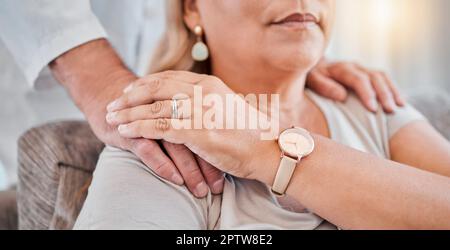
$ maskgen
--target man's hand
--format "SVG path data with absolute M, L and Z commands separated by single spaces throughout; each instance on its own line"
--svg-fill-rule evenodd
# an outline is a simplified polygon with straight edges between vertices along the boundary
M 190 191 L 197 197 L 206 197 L 210 188 L 212 193 L 218 194 L 223 191 L 224 177 L 221 172 L 193 154 L 184 146 L 176 145 L 165 142 L 159 143 L 155 141 L 143 139 L 124 139 L 118 133 L 116 127 L 109 126 L 105 120 L 107 104 L 122 95 L 124 88 L 138 78 L 127 69 L 108 42 L 102 39 L 87 43 L 66 53 L 58 58 L 50 65 L 54 75 L 69 92 L 73 100 L 84 114 L 95 134 L 106 144 L 130 151 L 138 157 L 159 176 L 179 185 L 185 184 Z
M 367 109 L 373 112 L 377 112 L 380 102 L 385 112 L 390 113 L 394 112 L 396 106 L 404 106 L 405 102 L 401 96 L 399 90 L 385 73 L 369 70 L 357 64 L 340 62 L 336 63 L 332 63 L 322 60 L 310 73 L 307 80 L 307 86 L 316 92 L 328 98 L 338 101 L 344 101 L 348 95 L 346 87 L 355 91 Z

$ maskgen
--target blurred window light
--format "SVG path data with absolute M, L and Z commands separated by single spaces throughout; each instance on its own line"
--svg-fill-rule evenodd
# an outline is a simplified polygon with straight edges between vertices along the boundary
M 372 11 L 370 12 L 371 24 L 375 27 L 380 31 L 384 31 L 388 30 L 390 26 L 394 23 L 395 13 L 398 9 L 396 5 L 398 5 L 399 1 L 393 0 L 376 0 L 370 2 L 370 8 Z
M 448 13 L 450 0 L 337 0 L 336 26 L 328 56 L 337 60 L 348 60 L 360 63 L 369 67 L 385 71 L 390 74 L 399 85 L 410 86 L 410 84 L 429 83 L 450 87 L 450 76 L 447 69 L 450 59 L 449 43 L 450 39 L 450 30 L 448 24 L 450 20 Z

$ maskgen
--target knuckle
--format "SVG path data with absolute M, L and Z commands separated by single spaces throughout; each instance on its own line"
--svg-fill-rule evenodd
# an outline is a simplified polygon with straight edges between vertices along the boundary
M 149 110 L 150 114 L 155 115 L 157 115 L 161 113 L 163 109 L 163 105 L 164 106 L 162 102 L 160 101 L 158 101 L 149 106 Z
M 360 83 L 365 87 L 370 87 L 371 89 L 371 85 L 370 81 L 371 83 L 369 76 L 361 76 L 359 80 Z
M 156 173 L 164 178 L 169 178 L 170 176 L 169 174 L 171 173 L 170 168 L 171 164 L 167 161 L 162 161 L 155 164 L 154 163 L 151 167 Z
M 369 87 L 370 83 L 370 80 L 368 76 L 361 74 L 356 74 L 352 76 L 352 81 L 361 86 L 362 87 Z
M 145 85 L 146 87 L 146 91 L 148 91 L 150 93 L 154 93 L 158 92 L 161 88 L 163 83 L 163 80 L 161 79 L 153 79 Z
M 169 130 L 170 128 L 170 122 L 168 120 L 164 119 L 158 119 L 155 123 L 155 130 L 162 132 L 165 132 Z
M 201 172 L 198 166 L 196 166 L 192 160 L 184 160 L 186 161 L 182 161 L 182 168 L 184 168 L 184 172 L 186 176 L 190 176 L 189 177 L 194 183 L 198 184 L 203 180 Z

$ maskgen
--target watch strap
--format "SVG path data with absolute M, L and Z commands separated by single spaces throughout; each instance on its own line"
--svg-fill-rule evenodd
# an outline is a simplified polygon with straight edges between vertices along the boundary
M 277 195 L 282 196 L 285 194 L 290 182 L 296 167 L 299 160 L 297 160 L 287 156 L 283 156 L 281 160 L 279 168 L 273 184 L 272 191 L 274 193 Z

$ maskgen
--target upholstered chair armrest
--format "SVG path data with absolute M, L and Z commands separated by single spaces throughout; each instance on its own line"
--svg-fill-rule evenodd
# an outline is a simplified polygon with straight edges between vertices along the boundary
M 54 123 L 31 129 L 22 136 L 19 141 L 19 159 L 18 205 L 19 229 L 31 230 L 44 229 L 72 229 L 86 197 L 88 187 L 100 153 L 104 146 L 95 136 L 86 122 L 76 121 Z

